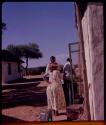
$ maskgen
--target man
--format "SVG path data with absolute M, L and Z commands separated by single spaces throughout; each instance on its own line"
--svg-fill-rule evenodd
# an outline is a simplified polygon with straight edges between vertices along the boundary
M 64 90 L 65 98 L 66 99 L 66 105 L 69 106 L 70 103 L 70 100 L 69 99 L 71 99 L 71 101 L 73 100 L 71 98 L 73 97 L 71 96 L 71 70 L 73 69 L 71 68 L 71 61 L 70 61 L 70 58 L 67 58 L 67 62 L 65 64 L 63 68 L 63 73 L 64 75 L 63 75 L 63 78 L 64 78 L 63 90 Z M 70 96 L 71 96 L 71 97 Z M 72 103 L 72 102 L 71 102 Z

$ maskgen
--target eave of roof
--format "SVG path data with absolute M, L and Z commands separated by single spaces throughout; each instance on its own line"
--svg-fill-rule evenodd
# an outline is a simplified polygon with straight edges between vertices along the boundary
M 8 51 L 6 50 L 1 50 L 0 57 L 3 57 L 1 58 L 3 62 L 4 61 L 9 61 L 13 62 L 24 63 L 24 61 L 14 55 Z
M 81 14 L 81 18 L 83 18 L 85 11 L 87 7 L 88 2 L 86 1 L 82 2 L 76 2 L 76 3 L 79 7 Z

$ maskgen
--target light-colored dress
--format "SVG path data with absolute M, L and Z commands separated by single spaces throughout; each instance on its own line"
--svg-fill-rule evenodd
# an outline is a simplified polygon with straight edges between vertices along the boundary
M 58 69 L 59 69 L 59 64 L 55 62 L 53 63 L 51 63 L 47 64 L 45 75 L 46 76 L 50 77 L 49 78 L 49 82 L 53 81 L 52 80 L 52 73 L 54 72 L 52 72 L 55 68 L 55 70 Z
M 51 80 L 51 84 L 48 85 L 47 89 L 46 93 L 47 91 L 47 95 L 48 109 L 58 110 L 56 111 L 62 110 L 66 110 L 66 104 L 63 90 L 61 81 L 62 77 L 60 72 L 58 70 L 54 70 L 50 76 L 52 81 Z

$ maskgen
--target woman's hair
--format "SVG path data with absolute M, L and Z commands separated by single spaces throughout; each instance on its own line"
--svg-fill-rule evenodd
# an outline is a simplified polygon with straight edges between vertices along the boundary
M 50 59 L 50 61 L 51 59 L 54 63 L 56 60 L 55 56 L 51 56 Z

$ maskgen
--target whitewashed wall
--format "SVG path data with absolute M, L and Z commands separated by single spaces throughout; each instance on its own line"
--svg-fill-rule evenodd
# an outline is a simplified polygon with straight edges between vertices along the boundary
M 84 40 L 85 55 L 87 70 L 87 77 L 88 81 L 89 95 L 90 106 L 91 118 L 93 120 L 103 120 L 104 118 L 104 79 L 104 66 L 103 55 L 104 57 L 103 50 L 103 43 L 104 39 L 103 32 L 103 7 L 99 4 L 89 4 L 87 7 L 87 8 L 82 19 L 83 36 Z
M 94 120 L 94 113 L 95 113 L 94 109 L 95 111 L 94 104 L 95 106 L 94 101 L 95 100 L 94 97 L 93 91 L 94 93 L 93 88 L 93 80 L 92 75 L 93 77 L 92 70 L 92 52 L 91 47 L 92 49 L 91 45 L 91 41 L 92 43 L 90 34 L 89 29 L 89 14 L 88 16 L 89 12 L 89 6 L 86 11 L 82 20 L 83 35 L 84 43 L 85 55 L 86 63 L 87 71 L 87 75 L 89 90 L 89 94 L 90 92 L 89 97 L 90 107 L 91 119 Z
M 15 80 L 22 77 L 20 73 L 18 73 L 18 64 L 14 62 L 4 62 L 3 60 L 2 65 L 2 84 L 4 84 L 8 82 L 9 81 Z M 11 63 L 12 73 L 13 74 L 8 75 L 8 63 Z

